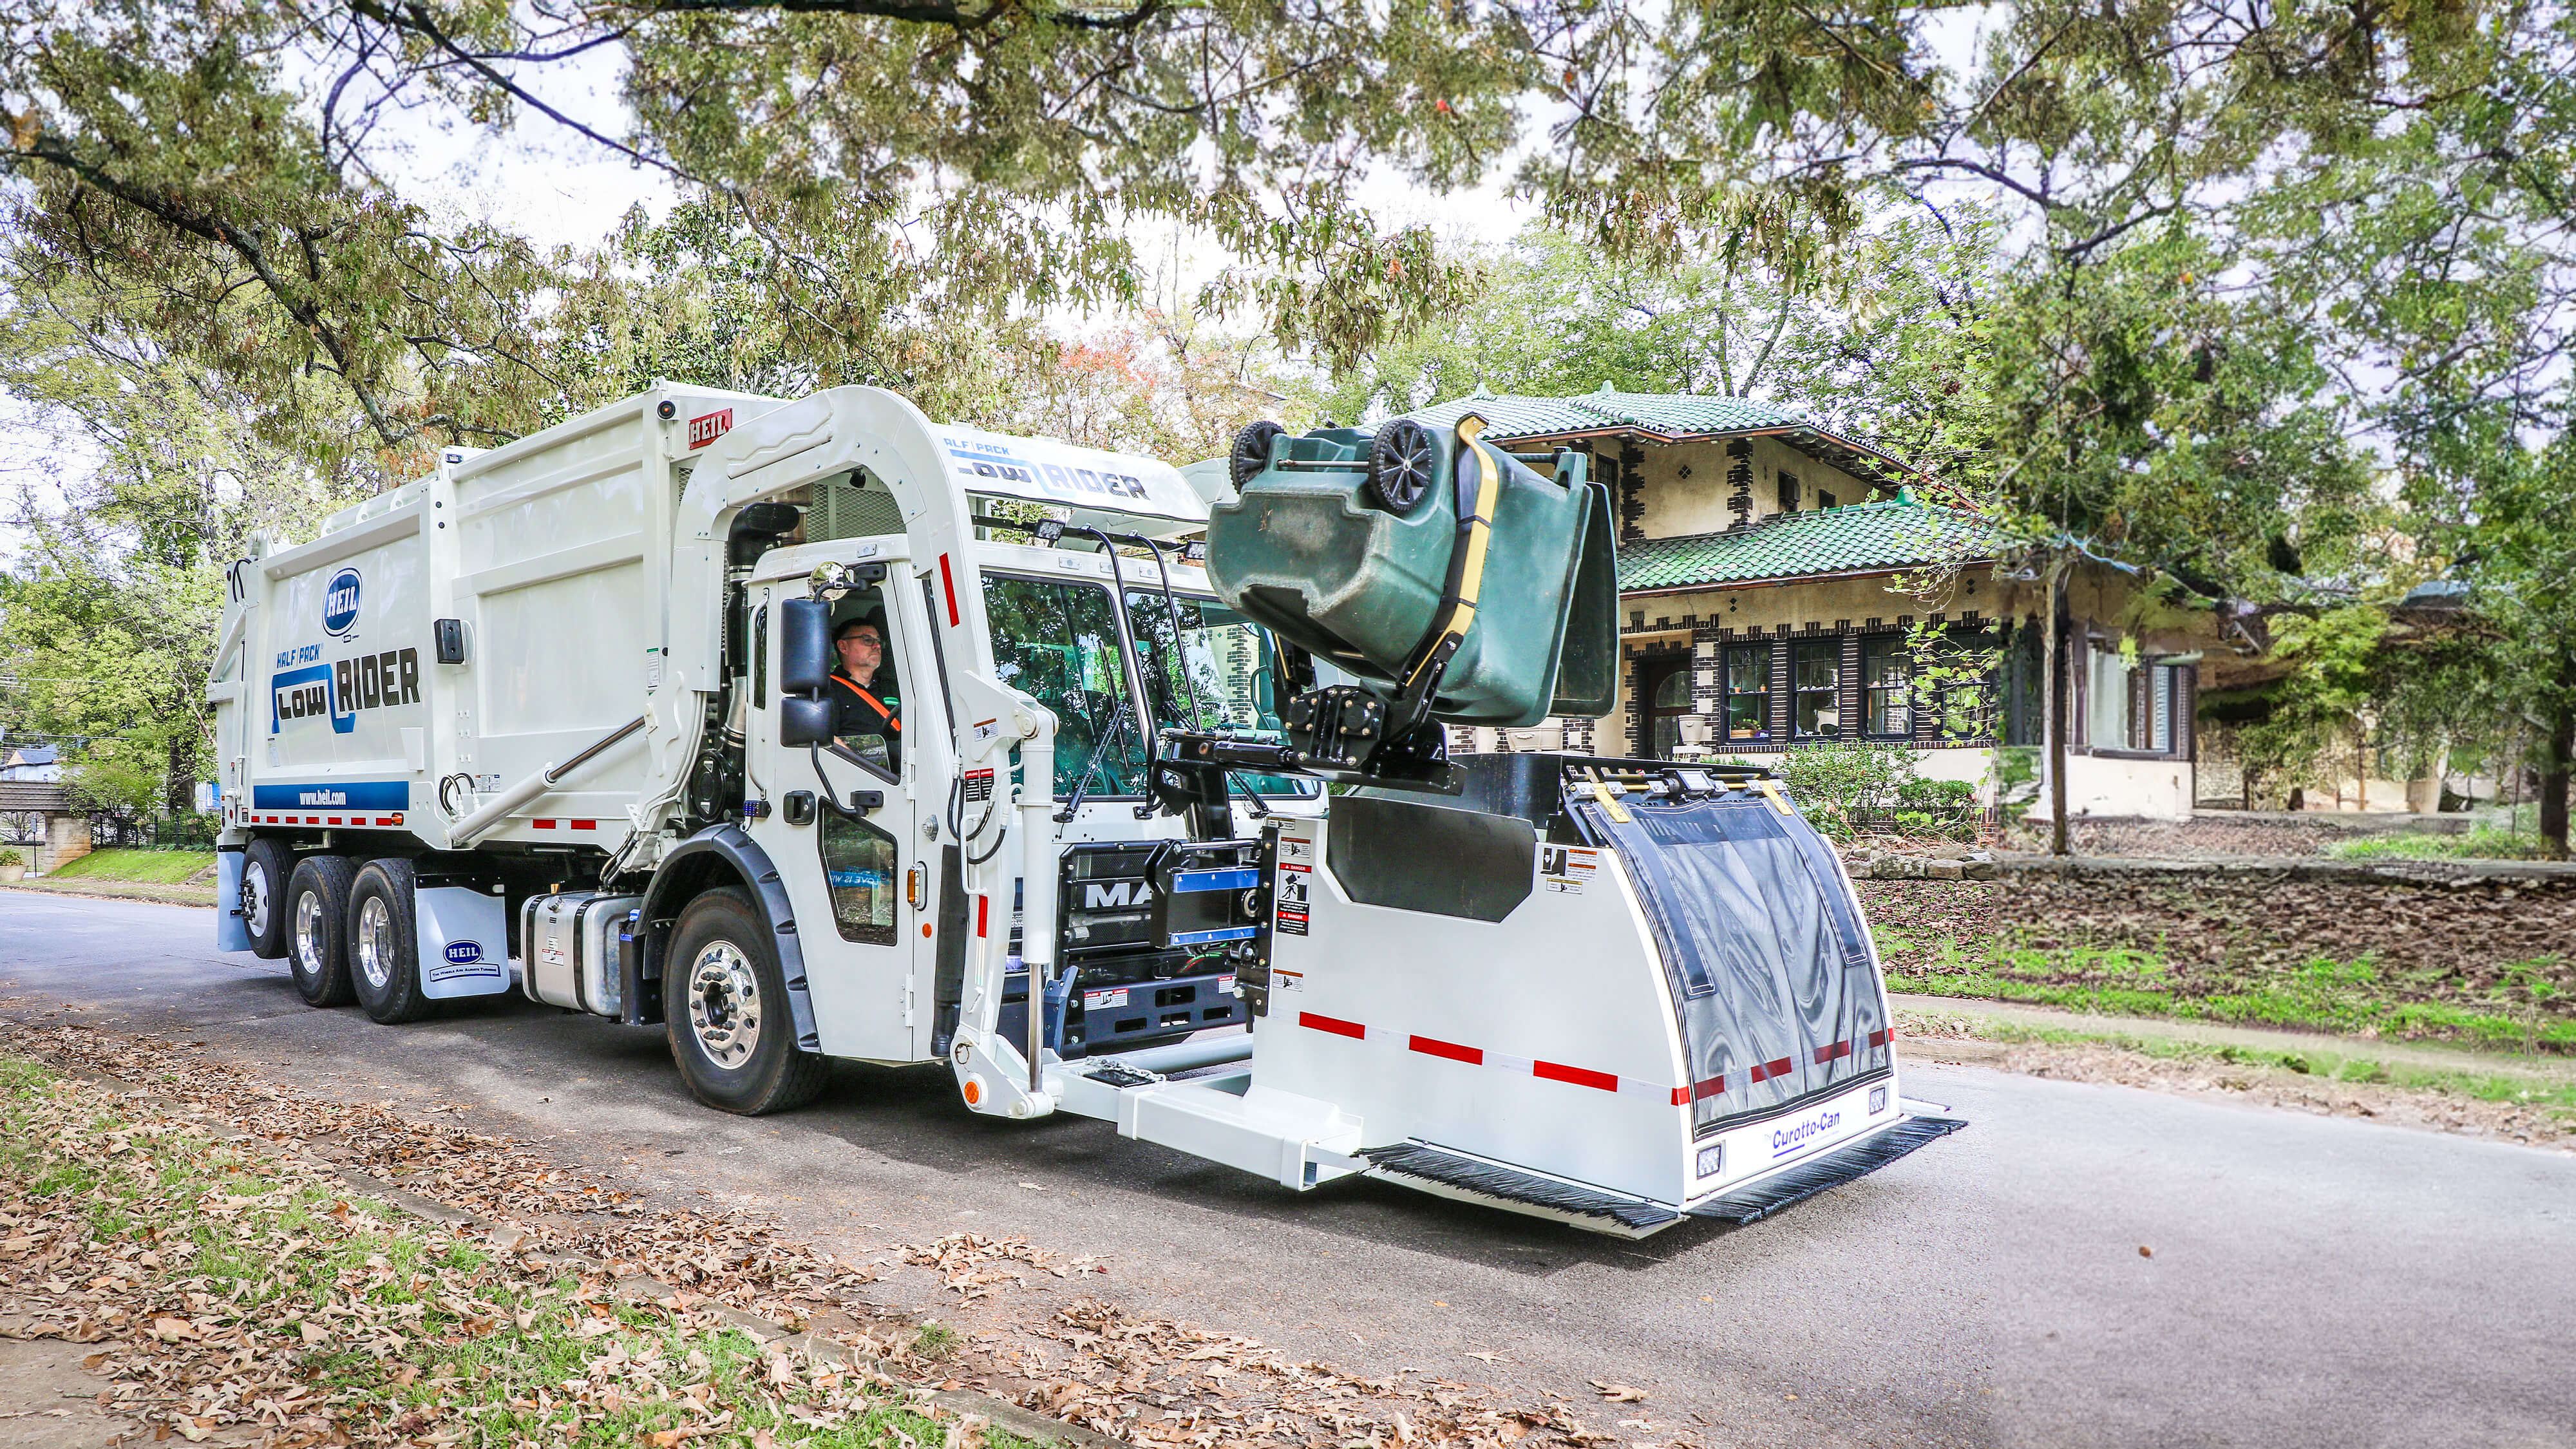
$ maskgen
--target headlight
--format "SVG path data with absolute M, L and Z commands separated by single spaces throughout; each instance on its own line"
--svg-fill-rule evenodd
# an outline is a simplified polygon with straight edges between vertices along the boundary
M 1697 1155 L 1697 1175 L 1704 1178 L 1719 1175 L 1723 1168 L 1723 1142 L 1701 1149 Z
M 1883 1085 L 1872 1089 L 1868 1099 L 1868 1112 L 1873 1116 L 1886 1110 L 1889 1099 L 1889 1088 Z

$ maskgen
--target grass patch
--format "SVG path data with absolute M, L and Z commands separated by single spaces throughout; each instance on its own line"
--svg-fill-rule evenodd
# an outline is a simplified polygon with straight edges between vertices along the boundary
M 47 879 L 76 879 L 179 884 L 216 863 L 214 851 L 113 848 L 93 851 L 48 874 Z
M 2165 957 L 2147 951 L 2074 947 L 1975 949 L 1950 940 L 1928 949 L 1917 943 L 1907 967 L 1888 969 L 1888 986 L 1900 992 L 2025 1003 L 2085 1012 L 2285 1027 L 2341 1034 L 2454 1040 L 2492 1049 L 2561 1053 L 2576 1052 L 2576 1022 L 2546 985 L 2496 988 L 2491 1004 L 2408 999 L 2438 988 L 2440 983 L 2387 979 L 2374 962 L 2316 959 L 2291 972 L 2184 981 Z M 2508 970 L 2507 981 L 2539 981 L 2537 970 Z
M 2364 1053 L 2309 1048 L 2278 1049 L 1998 1022 L 1964 1023 L 1977 1038 L 2009 1044 L 2104 1045 L 2162 1060 L 2275 1069 L 2328 1081 L 2437 1092 L 2480 1101 L 2531 1107 L 2560 1122 L 2576 1123 L 2576 1083 L 2549 1084 L 2518 1076 L 2458 1071 L 2386 1062 Z M 1956 1030 L 1963 1022 L 1945 1017 L 1944 1025 Z
M 355 1197 L 314 1167 L 244 1151 L 187 1122 L 121 1104 L 20 1060 L 0 1062 L 0 1294 L 34 1319 L 31 1333 L 103 1344 L 84 1363 L 112 1381 L 111 1399 L 125 1412 L 193 1442 L 232 1426 L 267 1426 L 280 1444 L 416 1441 L 442 1445 L 769 1446 L 1023 1446 L 1028 1441 L 928 1413 L 892 1383 L 826 1359 L 776 1352 L 711 1316 L 619 1301 L 604 1282 L 545 1271 Z
M 2360 861 L 2391 859 L 2449 860 L 2538 860 L 2548 858 L 2542 840 L 2535 834 L 2522 834 L 2482 823 L 2461 834 L 2435 834 L 2406 831 L 2330 842 L 2324 853 L 2333 858 Z

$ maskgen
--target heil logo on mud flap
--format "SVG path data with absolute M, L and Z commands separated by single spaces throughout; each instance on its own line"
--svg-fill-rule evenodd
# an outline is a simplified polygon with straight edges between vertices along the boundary
M 343 568 L 333 575 L 329 582 L 323 603 L 322 622 L 325 632 L 334 637 L 347 638 L 358 620 L 361 591 L 361 576 L 356 568 Z
M 480 962 L 483 958 L 483 952 L 479 943 L 469 940 L 449 943 L 444 949 L 446 961 L 456 965 L 466 965 Z

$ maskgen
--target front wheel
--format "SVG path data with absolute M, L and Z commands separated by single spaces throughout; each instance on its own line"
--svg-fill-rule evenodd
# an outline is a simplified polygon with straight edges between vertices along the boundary
M 675 1060 L 693 1095 L 709 1106 L 746 1116 L 801 1107 L 819 1094 L 828 1076 L 828 1061 L 797 1048 L 785 985 L 770 927 L 762 912 L 742 893 L 727 889 L 704 893 L 687 905 L 678 922 L 664 969 L 666 1028 Z
M 414 868 L 409 860 L 388 858 L 374 861 L 359 872 L 351 890 L 348 928 L 350 973 L 359 1003 L 371 1019 L 381 1024 L 402 1024 L 420 1020 L 435 1007 L 424 991 L 418 966 Z

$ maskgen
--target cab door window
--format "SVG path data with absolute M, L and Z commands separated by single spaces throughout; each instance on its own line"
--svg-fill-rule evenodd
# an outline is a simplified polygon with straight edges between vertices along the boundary
M 820 822 L 820 847 L 835 928 L 846 942 L 890 946 L 897 944 L 897 895 L 901 875 L 894 837 L 864 820 L 853 820 L 826 808 Z

